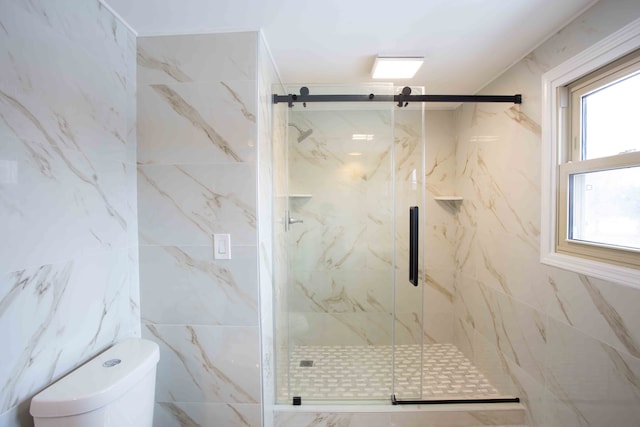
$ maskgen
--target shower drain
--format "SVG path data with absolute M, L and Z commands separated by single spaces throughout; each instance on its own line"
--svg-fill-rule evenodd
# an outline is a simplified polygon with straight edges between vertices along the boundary
M 313 360 L 301 360 L 299 366 L 302 367 L 313 367 Z

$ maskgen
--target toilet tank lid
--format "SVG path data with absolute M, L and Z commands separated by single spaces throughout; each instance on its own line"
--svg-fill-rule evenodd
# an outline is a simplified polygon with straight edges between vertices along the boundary
M 133 338 L 122 341 L 110 348 L 48 387 L 33 397 L 30 407 L 31 416 L 43 418 L 76 415 L 97 409 L 110 403 L 125 393 L 134 386 L 151 370 L 155 368 L 159 358 L 159 349 L 157 344 L 151 341 L 137 338 Z

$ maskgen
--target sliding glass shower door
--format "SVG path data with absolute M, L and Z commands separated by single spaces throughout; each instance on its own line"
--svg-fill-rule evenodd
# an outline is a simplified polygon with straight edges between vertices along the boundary
M 394 290 L 395 296 L 393 367 L 393 394 L 397 399 L 408 400 L 420 400 L 422 396 L 423 374 L 423 343 L 424 339 L 423 308 L 424 247 L 423 242 L 424 228 L 424 149 L 422 104 L 395 109 L 394 120 L 395 174 L 395 243 L 396 277 Z
M 422 254 L 420 250 L 417 287 L 409 282 L 409 206 L 422 207 L 423 148 L 421 111 L 404 111 L 398 123 L 398 112 L 393 104 L 327 104 L 300 106 L 289 109 L 286 152 L 287 182 L 279 184 L 286 192 L 276 204 L 276 216 L 281 218 L 283 242 L 286 247 L 286 283 L 282 288 L 276 315 L 282 320 L 276 334 L 287 338 L 277 339 L 278 401 L 290 404 L 296 396 L 305 401 L 388 400 L 398 387 L 403 397 L 416 398 L 421 386 L 420 372 L 422 335 Z M 374 88 L 334 88 L 310 87 L 312 93 L 394 93 L 391 86 L 378 86 Z

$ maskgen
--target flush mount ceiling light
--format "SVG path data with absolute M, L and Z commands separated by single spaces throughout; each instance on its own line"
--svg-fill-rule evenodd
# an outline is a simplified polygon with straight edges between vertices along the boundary
M 376 57 L 372 71 L 372 78 L 377 79 L 407 79 L 413 77 L 424 62 L 424 58 L 420 57 Z
M 373 134 L 352 134 L 352 140 L 371 141 L 373 140 L 374 136 Z

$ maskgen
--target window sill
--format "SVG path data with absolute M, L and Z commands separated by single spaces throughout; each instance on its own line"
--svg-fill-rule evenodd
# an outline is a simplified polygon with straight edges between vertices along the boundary
M 543 264 L 600 279 L 640 289 L 640 270 L 620 266 L 591 260 L 553 252 L 552 253 L 542 254 L 540 261 Z

